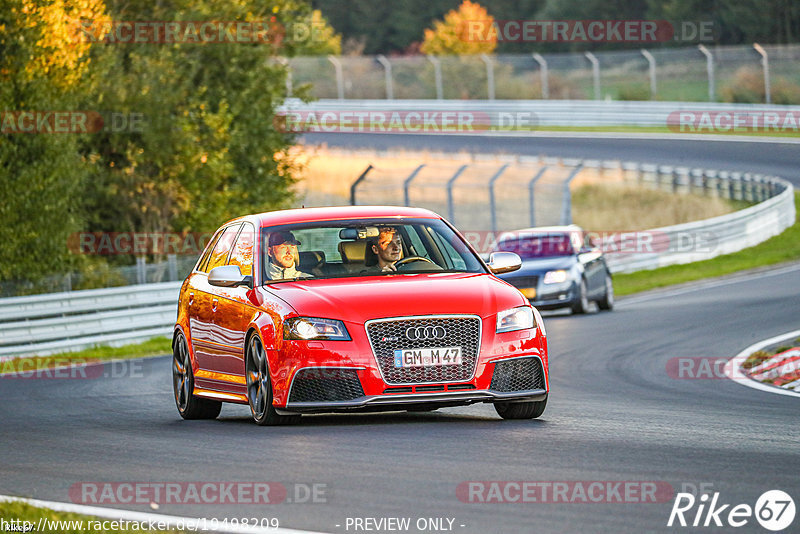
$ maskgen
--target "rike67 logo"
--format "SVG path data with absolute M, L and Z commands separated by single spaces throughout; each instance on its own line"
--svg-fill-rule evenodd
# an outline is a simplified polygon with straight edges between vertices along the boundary
M 733 506 L 719 501 L 720 493 L 715 491 L 711 496 L 704 494 L 697 498 L 692 493 L 677 493 L 668 521 L 667 526 L 696 527 L 722 526 L 741 527 L 748 524 L 753 517 L 765 529 L 776 532 L 784 530 L 792 524 L 796 514 L 795 504 L 791 496 L 780 490 L 771 490 L 762 494 L 757 500 L 754 507 L 744 503 Z

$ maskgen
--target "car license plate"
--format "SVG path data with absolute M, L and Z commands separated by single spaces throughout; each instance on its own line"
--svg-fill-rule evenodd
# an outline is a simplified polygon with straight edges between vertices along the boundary
M 433 347 L 431 348 L 407 349 L 400 349 L 394 350 L 394 367 L 398 368 L 417 367 L 439 366 L 448 365 L 458 365 L 462 363 L 462 354 L 461 347 Z
M 536 288 L 520 288 L 520 290 L 525 297 L 529 299 L 535 299 L 536 297 Z

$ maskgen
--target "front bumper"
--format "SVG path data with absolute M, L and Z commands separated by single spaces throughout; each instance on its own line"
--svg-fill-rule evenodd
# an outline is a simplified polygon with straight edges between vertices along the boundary
M 577 283 L 571 280 L 562 284 L 539 284 L 535 299 L 529 299 L 530 304 L 538 309 L 556 309 L 571 306 L 577 297 Z
M 478 390 L 451 392 L 416 394 L 407 395 L 401 394 L 366 396 L 347 401 L 325 402 L 306 402 L 288 403 L 286 407 L 275 411 L 282 414 L 303 413 L 324 413 L 335 412 L 408 410 L 416 407 L 428 409 L 466 405 L 480 403 L 541 401 L 546 399 L 548 394 L 546 389 L 531 390 L 508 393 L 486 390 Z
M 279 409 L 287 413 L 315 413 L 345 411 L 383 411 L 416 409 L 426 409 L 482 403 L 539 401 L 546 399 L 548 392 L 548 379 L 544 361 L 539 355 L 528 354 L 515 357 L 498 359 L 485 366 L 485 374 L 465 383 L 421 384 L 410 384 L 403 386 L 387 386 L 379 393 L 363 388 L 359 374 L 367 370 L 362 368 L 307 368 L 299 370 L 290 386 L 289 399 L 285 406 Z

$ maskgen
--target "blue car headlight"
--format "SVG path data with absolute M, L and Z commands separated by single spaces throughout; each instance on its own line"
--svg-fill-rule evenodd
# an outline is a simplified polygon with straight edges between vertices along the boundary
M 552 271 L 548 271 L 545 275 L 543 281 L 544 284 L 562 283 L 567 280 L 567 270 L 554 270 Z

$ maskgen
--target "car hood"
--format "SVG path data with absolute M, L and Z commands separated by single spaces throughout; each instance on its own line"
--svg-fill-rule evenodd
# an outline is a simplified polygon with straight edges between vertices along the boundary
M 374 318 L 438 314 L 472 314 L 487 317 L 505 309 L 526 304 L 527 300 L 514 288 L 490 274 L 458 273 L 426 273 L 416 274 L 285 282 L 266 286 L 262 289 L 280 298 L 292 306 L 300 315 L 316 317 L 333 318 L 360 323 Z

